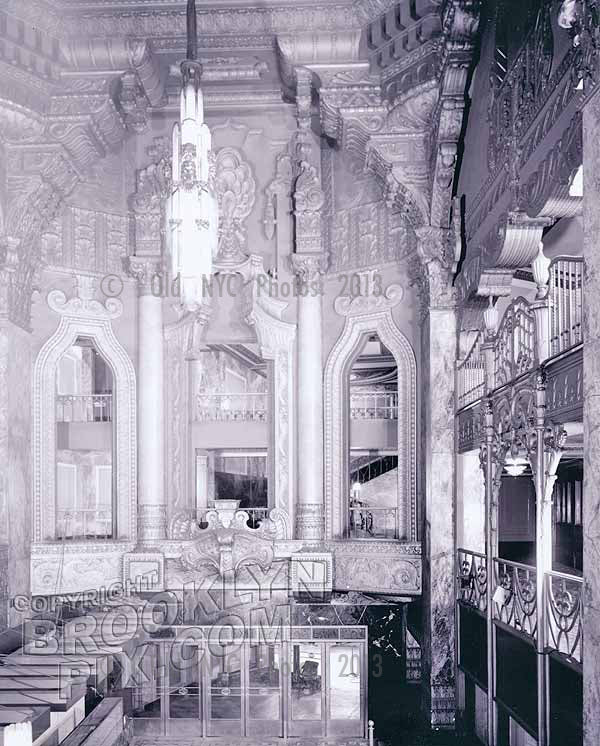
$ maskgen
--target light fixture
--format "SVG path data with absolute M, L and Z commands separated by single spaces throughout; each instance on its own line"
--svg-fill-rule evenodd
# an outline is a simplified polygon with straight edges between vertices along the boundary
M 507 456 L 505 463 L 505 469 L 508 474 L 513 477 L 517 477 L 522 476 L 525 471 L 527 467 L 528 463 L 527 459 L 517 456 Z
M 196 11 L 195 0 L 187 0 L 187 58 L 181 63 L 182 85 L 180 100 L 180 121 L 174 125 L 172 139 L 172 182 L 166 206 L 167 228 L 167 241 L 173 275 L 180 278 L 182 303 L 189 308 L 195 308 L 200 304 L 210 281 L 213 260 L 218 250 L 218 204 L 214 182 L 214 160 L 211 148 L 211 133 L 204 121 L 203 95 L 200 86 L 202 66 L 197 59 Z
M 487 338 L 491 338 L 496 334 L 499 318 L 499 312 L 497 307 L 494 303 L 494 297 L 490 294 L 489 296 L 488 307 L 484 312 L 484 319 L 486 334 Z
M 544 248 L 541 240 L 538 247 L 538 253 L 531 264 L 534 280 L 537 286 L 537 298 L 541 299 L 545 297 L 548 288 L 549 278 L 549 269 L 551 261 L 544 253 Z

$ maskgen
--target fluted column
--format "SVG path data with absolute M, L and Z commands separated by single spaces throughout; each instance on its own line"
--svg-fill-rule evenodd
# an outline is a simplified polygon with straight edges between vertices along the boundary
M 292 257 L 292 266 L 298 277 L 298 453 L 298 499 L 296 507 L 296 537 L 310 543 L 322 542 L 324 534 L 324 462 L 323 458 L 324 440 L 322 333 L 322 310 L 320 286 L 320 276 L 326 265 L 326 258 L 323 253 L 313 254 L 297 254 Z
M 164 370 L 162 297 L 152 292 L 152 278 L 162 271 L 162 265 L 157 258 L 130 257 L 128 270 L 138 281 L 138 490 L 138 544 L 145 547 L 156 546 L 166 538 L 166 516 L 165 469 Z

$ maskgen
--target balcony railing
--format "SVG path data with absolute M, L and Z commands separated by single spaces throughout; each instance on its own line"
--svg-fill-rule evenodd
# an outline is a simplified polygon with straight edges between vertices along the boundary
M 536 359 L 535 317 L 527 301 L 522 298 L 516 298 L 506 310 L 496 336 L 494 347 L 494 378 L 495 386 L 501 386 L 534 367 Z
M 98 394 L 94 395 L 56 395 L 56 422 L 112 422 L 112 394 Z
M 194 421 L 199 422 L 234 421 L 248 421 L 263 422 L 267 421 L 268 403 L 268 394 L 264 392 L 249 392 L 245 393 L 224 393 L 198 394 L 194 416 Z
M 484 613 L 487 609 L 487 582 L 488 578 L 487 567 L 487 558 L 483 554 L 463 549 L 458 549 L 458 566 L 459 570 L 458 583 L 458 599 Z
M 467 358 L 457 365 L 456 392 L 458 409 L 463 408 L 476 401 L 486 393 L 487 387 L 496 388 L 506 384 L 550 357 L 567 351 L 583 342 L 582 315 L 583 285 L 583 259 L 559 257 L 552 261 L 549 268 L 547 300 L 532 304 L 523 298 L 516 298 L 506 310 L 499 325 L 497 333 L 489 339 L 490 355 L 482 350 L 483 333 L 480 332 Z
M 493 618 L 537 640 L 537 619 L 536 568 L 518 563 L 494 559 L 495 590 L 492 596 L 493 602 Z
M 395 538 L 397 535 L 397 509 L 388 507 L 374 507 L 364 506 L 353 506 L 349 508 L 349 524 L 348 528 L 349 538 Z
M 478 400 L 485 392 L 485 361 L 481 351 L 481 343 L 484 335 L 479 333 L 473 346 L 467 357 L 457 367 L 457 389 L 458 407 L 461 408 Z
M 565 657 L 571 662 L 583 664 L 583 606 L 582 601 L 583 581 L 581 577 L 553 571 L 544 575 L 544 609 L 537 610 L 537 584 L 535 567 L 496 558 L 494 562 L 494 573 L 495 585 L 492 590 L 492 614 L 493 618 L 536 640 L 538 629 L 545 629 L 544 647 L 549 651 L 554 651 Z M 458 573 L 457 600 L 469 605 L 485 614 L 487 610 L 487 561 L 485 555 L 459 547 L 457 551 Z M 543 624 L 538 611 L 543 611 Z
M 80 509 L 76 510 L 58 510 L 56 517 L 56 539 L 112 538 L 113 533 L 112 522 L 112 511 L 108 509 L 101 510 L 91 509 Z
M 582 304 L 583 282 L 583 260 L 579 258 L 557 258 L 550 265 L 549 297 L 550 315 L 550 346 L 552 355 L 558 354 L 582 342 Z
M 396 392 L 360 390 L 352 392 L 350 396 L 350 405 L 351 419 L 361 420 L 380 419 L 397 419 L 398 415 L 398 397 Z
M 582 597 L 583 579 L 557 572 L 546 573 L 545 579 L 546 585 L 546 643 L 548 647 L 580 663 L 583 657 L 582 642 Z

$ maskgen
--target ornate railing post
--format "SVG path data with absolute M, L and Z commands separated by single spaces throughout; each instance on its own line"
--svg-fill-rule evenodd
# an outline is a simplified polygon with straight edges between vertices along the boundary
M 497 730 L 497 716 L 494 698 L 495 686 L 495 654 L 493 612 L 493 598 L 495 587 L 494 559 L 497 555 L 498 545 L 498 501 L 505 459 L 509 445 L 495 429 L 493 402 L 491 398 L 486 398 L 483 403 L 483 430 L 484 440 L 480 449 L 480 464 L 484 473 L 486 506 L 485 521 L 487 580 L 486 593 L 486 608 L 488 695 L 487 702 L 488 726 L 488 745 L 495 746 Z
M 485 534 L 486 562 L 488 573 L 486 592 L 487 685 L 488 691 L 487 704 L 488 726 L 488 744 L 496 745 L 496 712 L 493 695 L 494 679 L 494 660 L 492 603 L 494 570 L 493 561 L 497 539 L 497 519 L 493 511 L 494 499 L 494 422 L 492 401 L 488 398 L 484 402 L 483 416 L 484 420 L 484 442 L 481 447 L 480 454 L 480 463 L 484 473 L 485 489 Z
M 540 369 L 536 374 L 535 397 L 534 432 L 530 434 L 528 441 L 529 456 L 534 476 L 536 495 L 536 567 L 537 627 L 538 713 L 538 745 L 545 746 L 549 741 L 549 717 L 547 696 L 546 637 L 547 628 L 546 619 L 546 574 L 552 571 L 552 498 L 557 469 L 566 437 L 566 433 L 562 427 L 550 428 L 546 427 L 546 380 L 544 372 Z

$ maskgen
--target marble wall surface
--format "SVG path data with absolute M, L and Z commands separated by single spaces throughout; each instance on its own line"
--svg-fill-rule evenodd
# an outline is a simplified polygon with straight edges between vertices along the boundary
M 479 460 L 479 450 L 473 450 L 457 455 L 456 472 L 456 543 L 458 547 L 482 553 L 485 553 L 485 488 L 484 477 Z
M 8 597 L 29 593 L 29 547 L 31 539 L 32 512 L 31 505 L 31 378 L 29 374 L 32 365 L 29 333 L 7 322 L 0 330 L 0 464 L 0 543 L 8 544 L 7 559 Z M 18 623 L 18 615 L 12 608 L 9 612 L 9 624 Z
M 454 372 L 456 325 L 455 311 L 453 307 L 430 308 L 423 326 L 422 354 L 423 358 L 423 380 L 421 386 L 425 394 L 422 412 L 422 464 L 421 477 L 424 483 L 423 528 L 423 668 L 424 710 L 430 713 L 432 726 L 453 726 L 455 714 L 454 669 L 454 404 Z
M 598 249 L 598 237 L 600 233 L 600 181 L 598 175 L 600 171 L 600 101 L 597 96 L 586 105 L 583 113 L 584 181 L 584 252 L 583 333 L 585 341 L 583 355 L 584 423 L 583 544 L 584 600 L 585 613 L 583 618 L 585 655 L 583 660 L 584 694 L 584 746 L 596 746 L 600 741 L 600 510 L 600 302 L 600 253 Z

